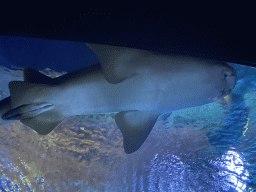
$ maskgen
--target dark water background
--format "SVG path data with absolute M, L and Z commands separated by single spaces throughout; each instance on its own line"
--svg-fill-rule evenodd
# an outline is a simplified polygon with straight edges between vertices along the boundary
M 256 69 L 234 64 L 230 64 L 237 70 L 238 76 L 237 84 L 232 94 L 217 102 L 198 107 L 178 111 L 161 116 L 141 149 L 130 155 L 124 153 L 121 133 L 114 122 L 114 114 L 70 117 L 48 135 L 41 136 L 19 122 L 0 126 L 0 191 L 7 191 L 128 191 L 156 191 L 256 191 L 256 102 L 255 98 L 256 92 Z M 88 65 L 98 63 L 97 57 L 82 43 L 32 39 L 13 37 L 0 37 L 0 93 L 1 99 L 9 97 L 8 82 L 15 80 L 22 80 L 21 66 L 34 68 L 49 76 L 54 77 L 70 72 Z

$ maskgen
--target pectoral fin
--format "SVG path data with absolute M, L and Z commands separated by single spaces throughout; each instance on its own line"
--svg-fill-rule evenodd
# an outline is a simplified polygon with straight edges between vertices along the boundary
M 123 137 L 124 149 L 127 154 L 133 153 L 134 152 L 138 150 L 144 142 L 148 136 L 156 122 L 158 117 L 160 114 L 159 113 L 140 111 L 123 111 L 125 112 L 120 112 L 115 116 L 115 120 L 117 125 L 120 129 L 122 133 Z
M 140 59 L 147 56 L 149 54 L 147 51 L 143 50 L 124 47 L 95 44 L 88 44 L 87 42 L 87 45 L 99 58 L 105 79 L 109 82 L 113 84 L 119 83 L 123 81 L 128 78 L 130 78 L 136 75 L 138 64 Z

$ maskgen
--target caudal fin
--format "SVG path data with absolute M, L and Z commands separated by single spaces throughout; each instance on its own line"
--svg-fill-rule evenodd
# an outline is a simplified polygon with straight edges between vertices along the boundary
M 1 116 L 5 120 L 20 120 L 24 124 L 30 127 L 40 134 L 45 135 L 51 132 L 57 125 L 63 121 L 66 117 L 62 115 L 62 112 L 54 108 L 55 106 L 51 103 L 44 100 L 47 98 L 48 94 L 51 95 L 51 86 L 55 82 L 50 78 L 32 69 L 24 68 L 23 73 L 24 81 L 13 81 L 9 83 L 10 97 L 11 109 Z
M 4 114 L 2 115 L 2 119 L 5 120 L 18 120 L 23 119 L 32 118 L 39 115 L 44 112 L 52 109 L 55 107 L 51 104 L 45 103 L 41 103 L 37 104 L 30 104 L 22 105 L 16 108 L 10 110 Z
M 5 124 L 14 122 L 16 120 L 9 120 L 7 121 L 2 118 L 3 115 L 7 112 L 11 110 L 11 106 L 10 97 L 8 97 L 0 101 L 0 125 L 4 125 Z

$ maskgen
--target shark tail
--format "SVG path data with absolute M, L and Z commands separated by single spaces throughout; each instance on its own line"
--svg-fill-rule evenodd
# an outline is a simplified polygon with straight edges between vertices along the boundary
M 34 70 L 29 68 L 23 68 L 23 75 L 24 81 L 13 81 L 9 83 L 10 97 L 10 101 L 11 109 L 5 113 L 1 116 L 3 120 L 20 120 L 24 124 L 30 127 L 40 134 L 45 135 L 49 133 L 59 124 L 66 118 L 59 110 L 55 109 L 55 106 L 51 103 L 43 101 L 42 95 L 43 93 L 51 91 L 51 85 L 55 83 L 52 79 Z
M 8 97 L 2 100 L 0 100 L 0 120 L 0 125 L 4 125 L 5 124 L 15 122 L 13 121 L 6 121 L 5 119 L 1 118 L 1 116 L 5 115 L 4 114 L 12 109 L 11 106 L 10 101 L 10 97 Z
M 48 111 L 54 108 L 55 107 L 51 104 L 45 103 L 41 103 L 37 104 L 30 104 L 22 105 L 16 108 L 10 110 L 4 114 L 2 115 L 2 119 L 5 120 L 18 120 L 23 119 L 32 118 L 35 116 L 37 116 L 46 111 Z

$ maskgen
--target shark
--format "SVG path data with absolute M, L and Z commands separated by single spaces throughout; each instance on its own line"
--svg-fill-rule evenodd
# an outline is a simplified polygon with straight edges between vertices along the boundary
M 117 46 L 97 44 L 87 44 L 92 51 L 99 57 L 100 64 L 89 66 L 53 79 L 31 68 L 23 68 L 23 81 L 11 81 L 9 84 L 10 96 L 0 101 L 0 113 L 1 115 L 0 124 L 5 124 L 19 120 L 20 122 L 29 127 L 41 135 L 47 135 L 59 124 L 70 116 L 95 114 L 116 113 L 115 122 L 121 131 L 123 138 L 124 150 L 128 155 L 138 150 L 146 140 L 160 115 L 182 109 L 204 105 L 218 100 L 231 93 L 235 86 L 237 77 L 236 70 L 226 63 L 226 62 L 172 54 L 164 55 L 145 50 Z

